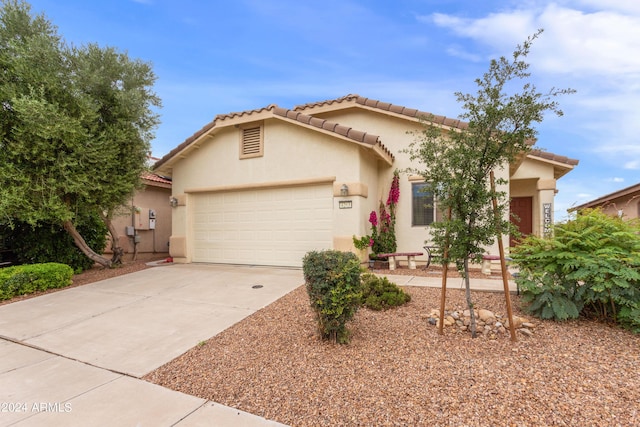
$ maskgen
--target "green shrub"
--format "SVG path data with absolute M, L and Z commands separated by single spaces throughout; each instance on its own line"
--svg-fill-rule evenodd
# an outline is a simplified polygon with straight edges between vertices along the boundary
M 73 269 L 65 264 L 53 263 L 47 263 L 43 264 L 23 265 L 0 269 L 0 300 L 7 300 L 19 295 L 23 295 L 54 288 L 60 288 L 68 286 L 72 283 Z
M 636 332 L 640 332 L 640 227 L 638 223 L 606 215 L 598 210 L 588 210 L 580 214 L 576 220 L 557 225 L 554 229 L 554 237 L 545 239 L 530 236 L 518 247 L 513 249 L 512 255 L 521 272 L 516 280 L 522 292 L 522 297 L 526 309 L 531 313 L 542 318 L 562 320 L 583 316 L 615 321 Z
M 362 275 L 362 295 L 363 305 L 372 310 L 385 310 L 392 307 L 403 305 L 411 300 L 411 296 L 385 277 L 379 277 L 371 273 L 366 273 Z
M 16 256 L 19 263 L 26 264 L 57 262 L 69 265 L 77 272 L 89 269 L 95 264 L 76 247 L 72 238 L 60 225 L 56 225 L 40 223 L 34 227 L 24 223 L 15 222 L 13 229 L 7 227 L 3 229 L 7 241 L 6 244 Z M 78 216 L 75 224 L 79 232 L 91 248 L 99 253 L 105 248 L 108 230 L 99 216 L 86 213 Z
M 346 323 L 354 316 L 360 304 L 361 298 L 360 262 L 354 253 L 329 250 L 326 251 L 314 251 L 307 253 L 303 259 L 303 270 L 306 288 L 310 301 L 311 306 L 315 312 L 319 332 L 322 338 L 340 343 L 349 343 L 349 332 L 346 327 Z

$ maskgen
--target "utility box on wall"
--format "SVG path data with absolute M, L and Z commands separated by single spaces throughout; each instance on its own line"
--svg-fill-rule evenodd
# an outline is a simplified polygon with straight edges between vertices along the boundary
M 156 213 L 154 209 L 149 209 L 149 229 L 151 230 L 155 230 L 156 226 Z
M 134 209 L 134 221 L 136 230 L 150 230 L 150 218 L 149 213 L 150 209 L 146 208 L 136 207 Z

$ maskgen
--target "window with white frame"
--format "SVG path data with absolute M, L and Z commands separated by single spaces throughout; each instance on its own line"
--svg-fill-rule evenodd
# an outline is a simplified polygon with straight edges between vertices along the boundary
M 433 195 L 432 193 L 428 191 L 426 183 L 412 183 L 412 226 L 427 226 L 433 223 L 436 217 L 435 212 L 435 205 Z

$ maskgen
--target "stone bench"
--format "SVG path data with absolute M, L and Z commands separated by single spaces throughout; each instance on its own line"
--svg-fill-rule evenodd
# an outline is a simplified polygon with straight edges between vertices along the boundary
M 486 275 L 491 275 L 492 271 L 492 261 L 500 260 L 500 256 L 498 255 L 489 255 L 485 254 L 482 258 L 483 259 L 482 266 L 482 273 Z M 506 262 L 512 261 L 513 260 L 509 257 L 505 257 Z
M 422 252 L 408 252 L 406 253 L 395 253 L 375 254 L 379 257 L 384 258 L 388 258 L 389 262 L 389 270 L 396 270 L 396 257 L 407 257 L 408 269 L 416 269 L 415 257 L 424 255 Z

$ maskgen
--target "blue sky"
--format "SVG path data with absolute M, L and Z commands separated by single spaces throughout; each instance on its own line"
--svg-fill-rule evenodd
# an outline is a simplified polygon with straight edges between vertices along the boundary
M 556 220 L 565 217 L 567 208 L 640 182 L 640 2 L 633 0 L 370 0 L 236 0 L 230 1 L 180 0 L 30 0 L 33 12 L 44 13 L 67 42 L 79 45 L 91 42 L 129 52 L 130 56 L 151 63 L 158 77 L 155 90 L 162 100 L 161 122 L 152 145 L 154 156 L 161 157 L 219 114 L 260 108 L 272 103 L 288 108 L 305 103 L 340 97 L 351 93 L 455 118 L 461 111 L 453 92 L 476 93 L 474 79 L 483 75 L 491 58 L 510 55 L 516 46 L 539 28 L 546 30 L 533 46 L 529 59 L 534 84 L 543 92 L 553 87 L 576 89 L 577 93 L 559 99 L 564 117 L 549 115 L 538 128 L 539 148 L 580 160 L 576 169 L 558 181 Z

